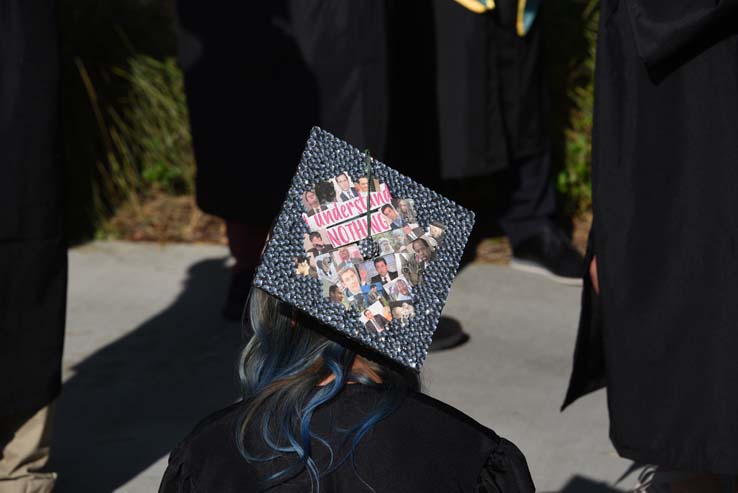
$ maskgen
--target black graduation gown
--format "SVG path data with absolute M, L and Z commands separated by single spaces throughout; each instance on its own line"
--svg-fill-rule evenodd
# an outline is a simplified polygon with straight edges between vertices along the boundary
M 495 10 L 482 14 L 474 13 L 452 0 L 433 0 L 435 29 L 439 132 L 442 176 L 446 178 L 459 178 L 483 176 L 507 168 L 513 160 L 545 152 L 549 145 L 546 121 L 549 103 L 543 61 L 542 26 L 541 19 L 536 20 L 527 36 L 520 37 L 515 30 L 518 2 L 514 0 L 497 1 Z
M 565 406 L 581 395 L 607 385 L 612 440 L 620 455 L 639 461 L 679 468 L 738 474 L 738 226 L 738 0 L 602 0 L 598 45 L 593 153 L 594 228 L 590 238 L 590 255 L 597 255 L 601 296 L 595 295 L 587 278 L 572 377 Z
M 354 466 L 349 460 L 331 474 L 321 478 L 320 492 L 430 492 L 533 493 L 535 489 L 524 456 L 515 445 L 456 410 L 425 395 L 412 393 L 394 413 L 379 422 L 362 439 L 356 448 Z M 159 491 L 163 493 L 176 493 L 261 491 L 259 480 L 282 470 L 288 463 L 282 459 L 250 464 L 240 455 L 235 442 L 236 419 L 243 410 L 243 403 L 238 403 L 203 420 L 171 454 Z M 336 461 L 347 451 L 345 446 L 338 455 L 342 435 L 336 430 L 352 428 L 378 401 L 380 391 L 357 384 L 348 386 L 335 398 L 317 410 L 312 419 L 313 431 L 328 441 L 337 454 Z M 288 481 L 274 485 L 267 491 L 311 491 L 308 475 L 304 472 Z M 270 455 L 259 434 L 253 430 L 247 433 L 246 444 L 249 451 L 264 456 Z M 312 452 L 320 467 L 324 468 L 328 460 L 327 448 L 314 441 Z
M 67 261 L 63 229 L 62 202 L 63 168 L 57 152 L 58 117 L 58 34 L 56 2 L 41 0 L 1 0 L 0 5 L 0 178 L 0 416 L 37 410 L 57 395 L 61 385 L 61 362 L 65 314 Z
M 183 70 L 197 168 L 196 189 L 198 204 L 205 212 L 253 226 L 268 226 L 282 205 L 284 184 L 290 181 L 312 127 L 318 125 L 360 148 L 369 147 L 375 157 L 382 158 L 386 128 L 384 3 L 371 0 L 273 0 L 265 2 L 203 2 L 196 0 L 177 0 L 180 61 Z
M 265 2 L 201 2 L 193 0 L 177 0 L 180 62 L 183 72 L 195 155 L 197 163 L 196 194 L 198 204 L 205 212 L 258 227 L 267 226 L 279 210 L 283 197 L 281 184 L 289 182 L 311 126 L 315 124 L 315 88 L 294 41 L 285 30 L 287 11 L 285 1 Z
M 483 14 L 474 13 L 453 0 L 395 0 L 388 2 L 388 43 L 390 98 L 388 160 L 408 174 L 420 177 L 426 182 L 434 178 L 454 179 L 484 176 L 506 169 L 516 160 L 546 152 L 549 147 L 547 117 L 550 105 L 544 62 L 542 19 L 536 20 L 528 34 L 522 38 L 516 32 L 517 0 L 497 0 L 495 9 Z

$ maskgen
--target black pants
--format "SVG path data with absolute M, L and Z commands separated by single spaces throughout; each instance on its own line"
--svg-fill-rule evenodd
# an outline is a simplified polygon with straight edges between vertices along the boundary
M 550 152 L 544 152 L 527 157 L 513 159 L 508 169 L 498 173 L 497 180 L 500 197 L 499 204 L 496 208 L 495 215 L 503 231 L 514 248 L 521 241 L 539 232 L 552 217 L 555 213 L 556 205 L 556 197 L 551 172 Z
M 438 186 L 441 191 L 454 200 L 469 207 L 477 213 L 477 221 L 471 242 L 499 233 L 500 228 L 514 247 L 521 241 L 537 233 L 551 220 L 556 208 L 556 197 L 551 175 L 550 156 L 547 151 L 529 157 L 513 160 L 509 167 L 501 171 L 482 177 L 451 179 L 442 180 Z

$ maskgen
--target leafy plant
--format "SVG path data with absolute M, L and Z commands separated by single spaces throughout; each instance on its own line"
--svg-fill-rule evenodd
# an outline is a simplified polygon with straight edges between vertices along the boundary
M 131 68 L 129 60 L 136 55 L 146 55 L 159 61 L 176 56 L 177 48 L 174 27 L 174 0 L 60 0 L 59 9 L 61 56 L 60 73 L 62 136 L 65 176 L 65 223 L 68 240 L 73 244 L 91 238 L 122 202 L 134 196 L 123 190 L 132 189 L 139 179 L 132 171 L 140 168 L 131 149 L 127 149 L 124 129 L 117 124 L 115 116 L 128 123 L 126 115 L 132 89 L 128 80 L 113 73 L 115 66 L 129 72 Z
M 85 66 L 78 60 L 78 68 L 88 94 L 105 150 L 104 159 L 98 161 L 98 178 L 93 185 L 93 197 L 101 228 L 107 231 L 107 220 L 118 207 L 125 207 L 132 211 L 129 215 L 146 221 L 141 205 L 147 197 L 157 193 L 172 195 L 193 194 L 195 168 L 182 75 L 173 57 L 160 61 L 146 55 L 135 55 L 129 59 L 127 68 L 114 68 L 112 73 L 128 82 L 129 94 L 120 105 L 121 111 L 112 106 L 103 109 L 98 101 L 97 92 Z
M 195 167 L 182 74 L 173 57 L 162 61 L 143 55 L 136 55 L 129 59 L 129 69 L 115 69 L 114 73 L 130 82 L 130 92 L 124 108 L 123 118 L 114 118 L 128 153 L 136 158 L 143 180 L 154 190 L 176 195 L 194 193 Z
M 566 86 L 566 93 L 568 105 L 564 124 L 564 144 L 562 160 L 557 177 L 557 188 L 564 201 L 563 208 L 568 215 L 582 213 L 590 210 L 592 205 L 591 186 L 591 139 L 593 116 L 595 57 L 599 13 L 597 0 L 587 0 L 581 14 L 583 38 L 585 42 L 586 51 L 581 59 L 574 58 L 568 67 Z

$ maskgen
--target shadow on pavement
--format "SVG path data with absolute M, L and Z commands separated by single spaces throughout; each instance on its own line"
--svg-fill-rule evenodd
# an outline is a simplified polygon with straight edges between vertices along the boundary
M 109 492 L 123 485 L 169 452 L 203 416 L 227 405 L 238 397 L 236 358 L 242 343 L 238 325 L 223 322 L 220 313 L 229 277 L 225 259 L 209 259 L 191 265 L 182 293 L 170 306 L 120 339 L 99 350 L 76 366 L 74 376 L 66 382 L 58 404 L 55 424 L 54 447 L 51 468 L 59 473 L 57 492 Z
M 605 483 L 598 482 L 581 476 L 573 476 L 559 492 L 560 493 L 625 493 L 625 490 L 615 488 Z

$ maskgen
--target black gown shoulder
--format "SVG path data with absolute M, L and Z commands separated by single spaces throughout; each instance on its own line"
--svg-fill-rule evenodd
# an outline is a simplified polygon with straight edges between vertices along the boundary
M 464 491 L 480 493 L 530 493 L 535 491 L 525 458 L 515 445 L 452 407 L 421 393 L 411 393 L 394 413 L 378 423 L 361 441 L 356 449 L 354 464 L 349 460 L 329 474 L 321 478 L 320 492 L 370 492 Z M 245 405 L 239 402 L 204 419 L 172 452 L 159 491 L 163 493 L 229 492 L 260 491 L 288 492 L 311 491 L 308 475 L 303 472 L 285 482 L 264 484 L 261 480 L 285 468 L 290 463 L 283 459 L 249 463 L 241 456 L 236 446 L 236 422 Z M 324 409 L 315 412 L 312 425 L 316 433 L 332 444 L 342 443 L 337 430 L 347 428 L 361 420 L 361 415 L 369 411 L 380 396 L 378 391 L 359 385 L 350 385 Z M 251 453 L 265 456 L 270 452 L 262 444 L 257 432 L 246 433 L 246 446 Z M 312 455 L 319 464 L 327 465 L 328 453 L 326 448 L 315 442 Z

